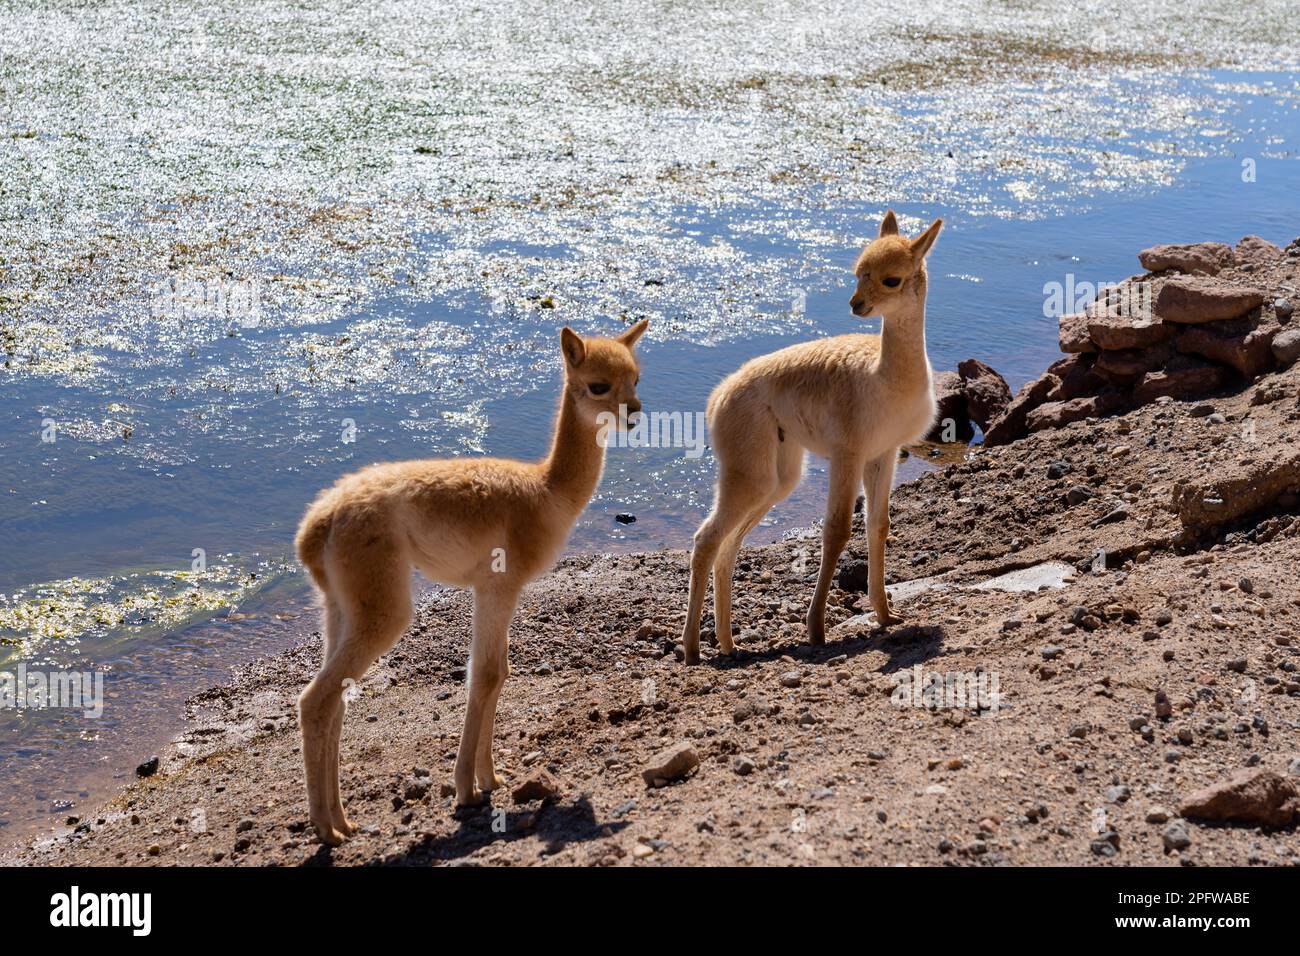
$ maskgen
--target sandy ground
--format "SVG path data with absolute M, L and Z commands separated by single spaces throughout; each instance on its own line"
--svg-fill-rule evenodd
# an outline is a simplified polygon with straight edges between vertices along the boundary
M 342 750 L 344 801 L 364 831 L 338 850 L 322 847 L 307 829 L 293 701 L 318 662 L 318 640 L 253 665 L 191 702 L 192 722 L 157 771 L 60 835 L 8 853 L 16 864 L 422 864 L 1294 864 L 1300 857 L 1296 830 L 1186 824 L 1190 846 L 1168 850 L 1163 835 L 1184 796 L 1248 766 L 1296 774 L 1300 717 L 1300 517 L 1300 365 L 1227 398 L 1189 403 L 1163 401 L 1118 418 L 1082 422 L 971 456 L 895 491 L 888 573 L 907 623 L 884 632 L 873 627 L 858 586 L 866 545 L 859 526 L 831 598 L 832 633 L 821 649 L 804 644 L 801 623 L 817 566 L 816 538 L 745 550 L 737 571 L 738 660 L 723 659 L 709 646 L 702 667 L 685 668 L 674 645 L 685 610 L 686 562 L 684 552 L 571 558 L 529 589 L 512 632 L 512 667 L 497 721 L 498 766 L 511 789 L 545 768 L 560 790 L 551 800 L 517 801 L 498 791 L 490 808 L 455 813 L 448 790 L 463 708 L 470 605 L 466 594 L 436 591 L 425 600 L 410 634 L 368 674 L 346 720 Z M 932 708 L 899 691 L 920 667 L 922 675 L 957 674 L 997 696 Z M 664 787 L 648 787 L 641 772 L 660 750 L 690 745 L 700 766 Z M 1185 502 L 1224 501 L 1215 525 Z M 983 581 L 1011 587 L 1027 575 L 1034 590 L 973 589 Z

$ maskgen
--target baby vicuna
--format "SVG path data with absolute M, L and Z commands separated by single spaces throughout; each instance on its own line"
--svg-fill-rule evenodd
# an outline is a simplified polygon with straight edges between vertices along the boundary
M 604 462 L 604 429 L 619 417 L 619 405 L 638 413 L 639 364 L 632 350 L 648 324 L 642 320 L 616 339 L 582 338 L 567 327 L 561 331 L 565 381 L 550 453 L 538 464 L 488 458 L 415 461 L 374 465 L 342 479 L 316 499 L 304 517 L 296 539 L 297 552 L 321 593 L 324 609 L 324 663 L 299 700 L 310 819 L 322 841 L 335 846 L 356 830 L 344 814 L 339 785 L 339 753 L 346 680 L 358 681 L 371 664 L 394 645 L 412 617 L 411 572 L 414 566 L 435 582 L 475 589 L 466 717 L 454 771 L 455 796 L 461 806 L 482 803 L 486 793 L 501 785 L 492 758 L 493 724 L 499 695 L 508 672 L 508 630 L 522 586 L 549 568 L 598 485 Z
M 800 482 L 806 449 L 829 459 L 830 472 L 820 572 L 806 621 L 810 642 L 823 644 L 825 607 L 838 557 L 848 541 L 858 488 L 864 486 L 868 504 L 869 598 L 881 626 L 899 622 L 884 587 L 884 549 L 889 526 L 888 505 L 898 448 L 922 437 L 930 429 L 936 410 L 923 331 L 927 281 L 924 261 L 943 225 L 938 219 L 914 240 L 900 236 L 895 215 L 890 210 L 880 225 L 879 236 L 862 251 L 855 268 L 858 284 L 849 302 L 855 316 L 882 316 L 881 335 L 852 334 L 795 345 L 748 362 L 719 385 L 710 396 L 706 415 L 719 468 L 714 509 L 694 536 L 687 616 L 683 639 L 686 663 L 699 662 L 699 630 L 709 570 L 713 572 L 716 634 L 721 652 L 732 654 L 731 595 L 734 564 L 743 539 L 775 504 L 788 496 Z

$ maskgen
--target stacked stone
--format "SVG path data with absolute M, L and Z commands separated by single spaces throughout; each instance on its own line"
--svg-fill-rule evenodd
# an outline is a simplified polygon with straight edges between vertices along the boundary
M 1176 400 L 1195 399 L 1247 384 L 1262 375 L 1300 359 L 1300 329 L 1291 328 L 1293 287 L 1281 278 L 1300 266 L 1300 238 L 1284 250 L 1256 236 L 1246 236 L 1234 247 L 1212 241 L 1187 245 L 1160 245 L 1141 251 L 1139 260 L 1147 272 L 1106 291 L 1082 313 L 1063 315 L 1059 323 L 1060 348 L 1066 355 L 1037 379 L 1028 383 L 985 432 L 986 445 L 1006 444 L 1034 431 L 1125 411 L 1168 396 Z

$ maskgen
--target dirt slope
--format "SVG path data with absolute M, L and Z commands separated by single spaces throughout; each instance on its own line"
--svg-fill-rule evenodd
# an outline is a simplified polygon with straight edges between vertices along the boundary
M 900 590 L 906 626 L 873 631 L 858 585 L 866 543 L 856 534 L 832 599 L 834 630 L 823 649 L 803 644 L 801 623 L 817 562 L 816 539 L 745 550 L 738 571 L 736 620 L 743 654 L 729 662 L 707 647 L 704 666 L 687 669 L 673 653 L 687 586 L 683 552 L 570 559 L 528 591 L 513 632 L 512 667 L 498 718 L 498 767 L 512 786 L 545 767 L 559 785 L 556 799 L 517 804 L 500 792 L 493 808 L 454 815 L 447 792 L 463 708 L 469 600 L 443 591 L 425 601 L 410 635 L 368 675 L 349 712 L 343 739 L 343 798 L 364 832 L 338 850 L 323 849 L 307 832 L 293 700 L 318 660 L 317 642 L 255 664 L 193 701 L 193 722 L 155 776 L 139 781 L 81 826 L 9 854 L 10 862 L 82 864 L 781 864 L 1295 864 L 1300 858 L 1296 829 L 1179 822 L 1177 809 L 1191 792 L 1253 766 L 1299 781 L 1300 549 L 1300 365 L 1233 396 L 1189 403 L 1165 401 L 1116 418 L 1080 422 L 971 456 L 895 491 L 890 582 L 922 582 Z M 996 709 L 901 705 L 895 688 L 917 668 L 997 689 Z M 969 590 L 989 577 L 1052 560 L 1077 569 L 1040 591 Z M 699 758 L 699 768 L 662 788 L 647 787 L 641 770 L 662 749 L 687 744 Z

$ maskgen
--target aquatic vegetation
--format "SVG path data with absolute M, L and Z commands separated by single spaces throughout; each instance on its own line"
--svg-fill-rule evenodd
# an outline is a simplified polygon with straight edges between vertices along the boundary
M 96 578 L 74 577 L 23 588 L 10 595 L 0 594 L 0 643 L 12 648 L 3 658 L 59 655 L 59 647 L 85 652 L 89 643 L 101 644 L 110 637 L 116 644 L 144 631 L 158 632 L 180 627 L 221 610 L 236 607 L 290 568 L 270 565 L 254 573 L 235 563 L 215 562 L 202 571 L 163 569 Z

